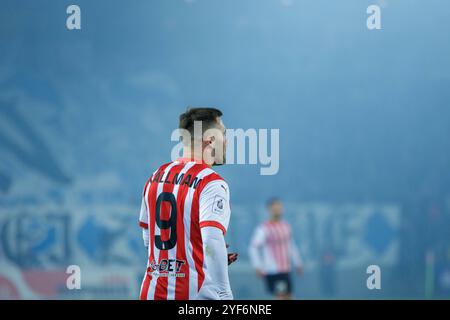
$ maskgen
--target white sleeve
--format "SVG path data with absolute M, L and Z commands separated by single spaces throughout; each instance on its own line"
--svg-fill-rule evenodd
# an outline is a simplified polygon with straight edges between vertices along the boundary
M 143 196 L 142 200 L 139 219 L 139 224 L 142 229 L 142 233 L 144 244 L 147 248 L 149 244 L 149 239 L 148 220 L 148 214 L 145 199 Z
M 142 228 L 142 232 L 144 244 L 147 248 L 149 245 L 149 232 L 148 228 Z
M 144 197 L 142 197 L 141 207 L 140 211 L 139 220 L 139 224 L 142 228 L 147 229 L 148 229 L 148 215 L 146 203 Z
M 212 226 L 221 229 L 224 235 L 228 228 L 231 213 L 230 206 L 230 196 L 228 184 L 222 180 L 214 180 L 207 184 L 202 191 L 199 197 L 199 217 L 200 227 Z
M 253 266 L 256 269 L 262 270 L 264 266 L 263 265 L 263 260 L 261 256 L 260 251 L 265 241 L 265 234 L 263 226 L 258 226 L 253 235 L 250 243 L 249 252 L 250 259 Z
M 142 235 L 144 243 L 144 244 L 147 248 L 149 244 L 149 239 L 148 220 L 148 215 L 147 208 L 145 200 L 145 196 L 143 196 L 142 199 L 140 212 L 139 219 L 139 225 L 142 229 Z
M 212 227 L 205 227 L 201 229 L 203 245 L 204 257 L 204 267 L 206 279 L 196 299 L 203 300 L 232 300 L 233 296 L 229 282 L 228 269 L 228 258 L 226 246 L 223 233 L 218 228 Z
M 160 169 L 156 169 L 152 174 L 150 178 L 146 182 L 142 192 L 142 197 L 140 213 L 139 218 L 139 226 L 145 229 L 148 229 L 149 221 L 149 215 L 148 213 L 146 201 L 145 202 L 147 190 L 150 186 L 152 180 L 155 175 L 159 170 Z

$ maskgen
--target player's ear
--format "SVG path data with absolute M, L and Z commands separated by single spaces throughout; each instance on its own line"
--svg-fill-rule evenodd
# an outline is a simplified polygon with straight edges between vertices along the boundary
M 204 143 L 208 145 L 212 144 L 213 143 L 215 138 L 213 137 L 215 136 L 206 136 L 204 139 Z

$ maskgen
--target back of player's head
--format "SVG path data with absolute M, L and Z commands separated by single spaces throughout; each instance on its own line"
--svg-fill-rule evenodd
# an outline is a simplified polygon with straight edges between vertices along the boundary
M 186 130 L 191 134 L 191 137 L 194 137 L 194 124 L 196 121 L 200 121 L 202 126 L 202 133 L 211 128 L 215 125 L 219 123 L 218 120 L 222 115 L 222 111 L 216 108 L 208 107 L 188 107 L 186 111 L 180 115 L 179 120 L 179 128 Z
M 180 115 L 179 120 L 179 128 L 191 131 L 193 130 L 195 121 L 201 121 L 204 127 L 210 126 L 215 123 L 217 123 L 218 118 L 222 116 L 222 112 L 219 109 L 210 107 L 188 107 L 186 111 Z

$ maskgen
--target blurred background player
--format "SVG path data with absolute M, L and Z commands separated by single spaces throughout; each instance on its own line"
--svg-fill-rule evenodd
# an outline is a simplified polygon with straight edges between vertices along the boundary
M 147 267 L 141 287 L 140 300 L 175 300 L 204 299 L 210 300 L 233 299 L 228 273 L 228 265 L 237 259 L 237 254 L 227 254 L 227 247 L 224 238 L 230 219 L 229 188 L 226 182 L 210 167 L 225 164 L 225 128 L 221 118 L 223 112 L 214 108 L 190 108 L 180 116 L 179 127 L 182 131 L 183 145 L 183 157 L 163 165 L 156 170 L 147 182 L 144 188 L 139 224 L 143 229 L 143 240 L 148 249 Z M 197 131 L 197 125 L 201 125 L 201 129 Z
M 251 262 L 256 271 L 257 275 L 265 278 L 267 288 L 270 294 L 279 299 L 292 299 L 291 263 L 295 266 L 296 270 L 299 275 L 303 274 L 302 260 L 293 237 L 291 227 L 286 221 L 282 220 L 283 208 L 281 201 L 277 197 L 268 201 L 267 206 L 269 213 L 269 219 L 258 226 L 254 232 L 251 241 L 249 251 Z

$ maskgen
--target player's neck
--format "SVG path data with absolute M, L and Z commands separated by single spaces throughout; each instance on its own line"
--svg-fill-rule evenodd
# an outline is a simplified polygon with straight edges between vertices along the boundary
M 189 160 L 201 163 L 203 163 L 209 166 L 213 166 L 206 161 L 204 161 L 203 156 L 203 152 L 196 152 L 195 148 L 193 151 L 189 148 L 183 148 L 182 157 L 184 159 L 189 159 Z

